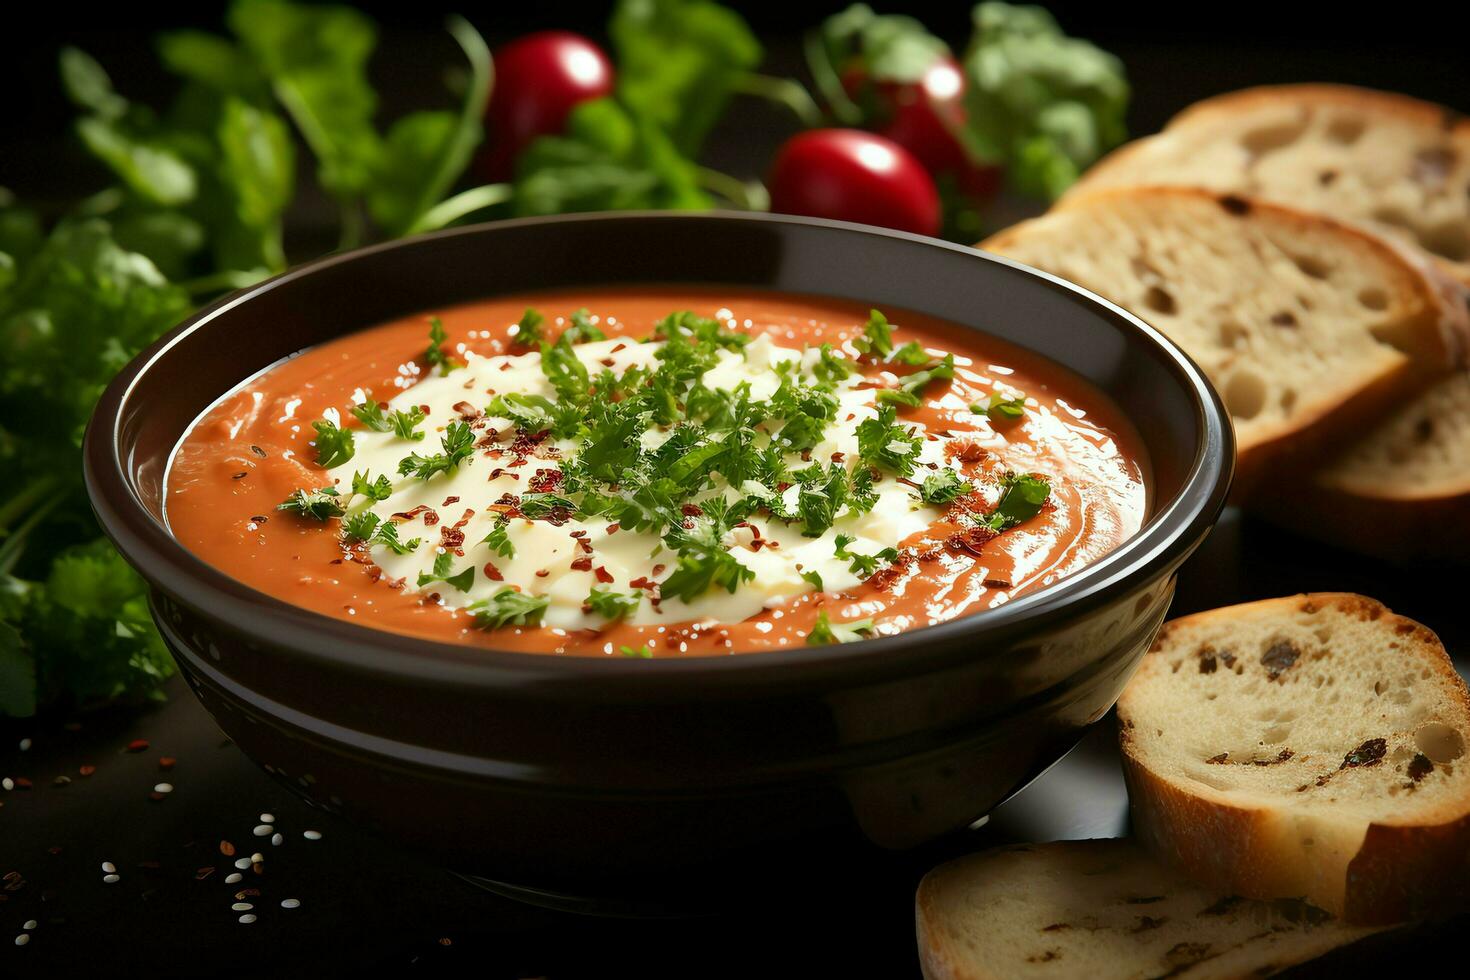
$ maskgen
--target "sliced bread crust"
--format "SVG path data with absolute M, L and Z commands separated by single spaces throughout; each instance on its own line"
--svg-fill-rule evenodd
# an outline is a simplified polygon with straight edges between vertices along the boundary
M 1433 632 L 1360 595 L 1320 593 L 1250 603 L 1188 616 L 1167 624 L 1117 704 L 1121 747 L 1135 831 L 1157 857 L 1208 886 L 1254 899 L 1298 897 L 1350 922 L 1383 924 L 1433 916 L 1470 903 L 1470 697 Z
M 1470 284 L 1470 119 L 1446 108 L 1400 95 L 1343 85 L 1303 84 L 1250 88 L 1201 101 L 1175 116 L 1160 134 L 1125 145 L 1098 162 L 1067 195 L 1073 199 L 1106 187 L 1169 184 L 1201 187 L 1287 203 L 1296 208 L 1361 223 L 1424 251 L 1459 281 Z
M 1457 358 L 1458 339 L 1445 320 L 1443 298 L 1434 283 L 1398 249 L 1354 227 L 1280 206 L 1189 187 L 1117 188 L 1082 196 L 1049 214 L 999 233 L 979 246 L 1072 280 L 1135 312 L 1181 345 L 1201 365 L 1220 391 L 1235 424 L 1238 443 L 1237 498 L 1248 496 L 1265 465 L 1289 456 L 1294 466 L 1323 459 L 1349 435 L 1406 399 L 1419 385 L 1450 372 Z
M 1153 860 L 1134 841 L 1118 839 L 1012 846 L 969 856 L 933 869 L 920 884 L 916 900 L 917 935 L 924 976 L 930 980 L 995 980 L 1086 977 L 1097 980 L 1185 977 L 1195 980 L 1267 976 L 1372 934 L 1376 929 L 1346 925 L 1298 902 L 1263 903 L 1231 898 L 1203 888 Z

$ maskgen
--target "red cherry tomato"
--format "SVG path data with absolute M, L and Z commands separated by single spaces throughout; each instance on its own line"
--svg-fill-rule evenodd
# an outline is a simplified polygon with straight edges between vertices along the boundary
M 803 132 L 789 139 L 779 150 L 768 181 L 773 211 L 865 223 L 929 235 L 939 234 L 942 210 L 934 181 L 912 154 L 888 138 L 855 129 L 822 129 Z
M 526 35 L 499 48 L 494 54 L 494 86 L 485 117 L 488 149 L 483 159 L 484 176 L 493 182 L 512 178 L 517 155 L 538 136 L 562 133 L 568 113 L 579 103 L 611 94 L 614 83 L 614 68 L 599 46 L 581 35 L 563 31 L 545 31 Z
M 844 86 L 855 100 L 873 108 L 873 129 L 909 150 L 935 178 L 951 174 L 959 191 L 975 203 L 984 203 L 999 190 L 1002 172 L 1000 166 L 974 162 L 954 133 L 965 124 L 966 110 L 964 105 L 965 77 L 960 65 L 950 57 L 944 57 L 935 61 L 916 84 L 881 81 L 870 83 L 860 70 L 844 74 Z M 864 86 L 869 86 L 868 98 L 863 97 Z

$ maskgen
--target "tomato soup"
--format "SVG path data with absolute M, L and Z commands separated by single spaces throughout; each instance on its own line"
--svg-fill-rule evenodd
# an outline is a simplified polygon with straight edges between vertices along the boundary
M 976 332 L 907 312 L 826 299 L 738 289 L 602 288 L 501 297 L 381 324 L 302 352 L 240 385 L 203 415 L 178 445 L 166 479 L 166 517 L 173 534 L 198 557 L 262 592 L 317 613 L 426 639 L 545 654 L 626 657 L 717 655 L 861 640 L 984 612 L 1080 570 L 1136 533 L 1147 514 L 1148 463 L 1134 429 L 1102 393 L 1055 364 Z

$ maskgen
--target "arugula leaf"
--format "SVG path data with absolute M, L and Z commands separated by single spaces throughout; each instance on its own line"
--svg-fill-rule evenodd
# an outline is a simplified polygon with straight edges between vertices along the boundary
M 975 34 L 965 58 L 967 126 L 964 132 L 978 156 L 1006 164 L 1007 178 L 1023 193 L 1053 200 L 1072 184 L 1086 166 L 1126 138 L 1125 115 L 1130 93 L 1121 61 L 1088 42 L 1064 35 L 1051 14 L 1041 7 L 989 2 L 974 7 Z
M 330 420 L 323 419 L 311 423 L 317 434 L 315 442 L 317 454 L 317 464 L 323 468 L 328 469 L 344 464 L 353 458 L 355 452 L 353 431 L 339 426 Z
M 513 625 L 531 625 L 539 622 L 549 603 L 549 598 L 544 596 L 532 596 L 507 586 L 488 599 L 473 603 L 466 608 L 474 613 L 476 626 L 481 629 L 493 629 Z
M 1050 483 L 1044 478 L 1028 474 L 1008 474 L 1002 479 L 1003 494 L 995 509 L 978 522 L 999 533 L 1010 529 L 1038 514 L 1050 494 Z
M 819 613 L 817 620 L 806 639 L 807 645 L 826 645 L 834 643 L 842 643 L 853 642 L 864 638 L 863 634 L 873 632 L 875 628 L 874 619 L 868 618 L 840 623 L 831 622 L 825 610 Z
M 515 545 L 508 539 L 508 519 L 503 516 L 496 521 L 494 526 L 481 543 L 486 544 L 492 551 L 500 556 L 513 559 L 516 553 Z
M 944 469 L 924 479 L 920 492 L 921 499 L 928 504 L 947 504 L 974 490 L 973 484 L 962 479 L 956 471 L 951 469 Z
M 762 48 L 739 13 L 706 0 L 619 0 L 608 27 L 618 61 L 617 92 L 620 102 L 664 131 L 677 151 L 690 158 L 697 154 L 708 131 L 721 116 L 738 81 L 760 63 Z
M 438 474 L 454 472 L 463 460 L 474 454 L 474 434 L 467 423 L 452 422 L 447 427 L 441 439 L 442 452 L 428 457 L 415 453 L 399 461 L 398 471 L 400 475 L 412 475 L 419 479 L 426 481 Z
M 345 512 L 337 488 L 328 486 L 316 490 L 296 489 L 287 499 L 277 506 L 278 511 L 290 512 L 319 521 L 342 516 Z
M 637 591 L 626 594 L 595 587 L 590 592 L 585 604 L 590 610 L 612 622 L 620 620 L 632 615 L 636 611 L 642 600 L 642 593 Z
M 454 556 L 452 552 L 443 551 L 436 557 L 431 572 L 421 572 L 417 578 L 417 587 L 421 589 L 435 582 L 442 582 L 462 592 L 468 592 L 472 585 L 475 575 L 475 566 L 471 564 L 459 572 L 452 575 L 450 573 Z

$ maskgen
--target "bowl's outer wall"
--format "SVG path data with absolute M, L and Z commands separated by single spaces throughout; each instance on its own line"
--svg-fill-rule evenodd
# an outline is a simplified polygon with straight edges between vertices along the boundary
M 1069 286 L 998 259 L 908 236 L 802 219 L 663 215 L 587 217 L 478 226 L 331 258 L 221 302 L 141 357 L 105 394 L 87 440 L 87 479 L 102 525 L 154 586 L 155 615 L 195 692 L 242 749 L 312 800 L 421 848 L 460 869 L 560 890 L 626 889 L 635 874 L 648 881 L 695 870 L 713 884 L 763 874 L 800 854 L 840 853 L 854 841 L 904 848 L 971 822 L 1056 758 L 1111 705 L 1166 613 L 1175 570 L 1208 530 L 1224 501 L 1233 451 L 1227 416 L 1197 369 L 1129 316 Z M 1043 353 L 1105 390 L 1137 425 L 1153 464 L 1152 500 L 1165 515 L 1099 565 L 1003 611 L 851 647 L 675 661 L 582 661 L 428 644 L 314 616 L 255 593 L 194 559 L 160 529 L 162 483 L 169 455 L 195 417 L 244 378 L 297 351 L 369 324 L 490 295 L 602 283 L 719 283 L 848 298 L 935 315 Z

